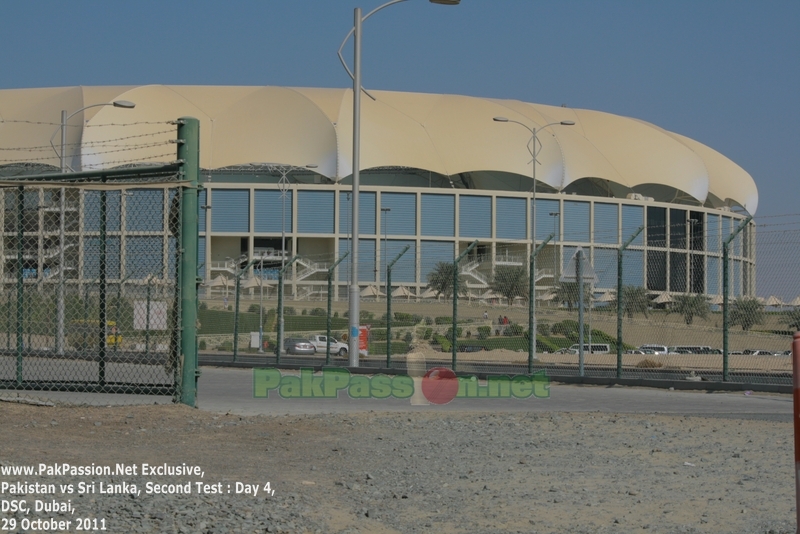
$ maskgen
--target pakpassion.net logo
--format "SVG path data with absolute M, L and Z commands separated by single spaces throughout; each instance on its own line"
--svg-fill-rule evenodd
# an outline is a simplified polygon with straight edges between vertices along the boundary
M 380 374 L 371 376 L 353 375 L 345 368 L 325 367 L 319 374 L 315 374 L 313 369 L 301 367 L 299 377 L 295 374 L 284 374 L 277 368 L 258 368 L 253 370 L 254 398 L 268 398 L 270 391 L 285 399 L 335 399 L 343 389 L 353 399 L 386 398 L 410 399 L 415 394 L 415 379 L 405 375 L 392 376 Z M 427 401 L 434 404 L 445 404 L 455 399 L 504 399 L 511 398 L 524 399 L 533 396 L 537 398 L 548 398 L 550 381 L 544 370 L 531 375 L 499 376 L 489 376 L 483 385 L 475 375 L 458 376 L 448 368 L 431 368 L 419 381 L 422 393 Z

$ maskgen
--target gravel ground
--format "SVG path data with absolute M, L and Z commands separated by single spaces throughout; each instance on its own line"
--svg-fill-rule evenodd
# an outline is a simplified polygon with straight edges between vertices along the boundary
M 180 406 L 113 407 L 109 408 L 28 406 L 2 402 L 0 406 L 0 463 L 4 468 L 39 464 L 106 465 L 199 465 L 204 475 L 200 476 L 116 475 L 0 476 L 0 482 L 56 484 L 56 495 L 14 495 L 7 489 L 0 498 L 71 502 L 76 513 L 3 513 L 2 519 L 51 518 L 73 521 L 67 531 L 76 531 L 76 517 L 105 519 L 108 533 L 361 532 L 481 532 L 604 533 L 608 532 L 795 533 L 791 423 L 753 419 L 589 413 L 565 414 L 434 412 L 245 417 L 209 413 Z M 78 492 L 78 484 L 135 484 L 141 495 Z M 179 484 L 191 481 L 191 495 L 147 494 L 146 483 Z M 197 494 L 195 482 L 221 486 L 222 494 Z M 258 485 L 258 494 L 236 494 L 236 482 Z M 62 493 L 60 484 L 73 484 L 74 493 Z

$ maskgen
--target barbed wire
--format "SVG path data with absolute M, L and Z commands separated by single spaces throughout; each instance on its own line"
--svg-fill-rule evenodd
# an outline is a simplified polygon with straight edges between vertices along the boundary
M 122 126 L 147 125 L 151 125 L 174 124 L 174 121 L 136 121 L 138 122 L 126 123 L 115 123 L 93 124 L 82 124 L 80 127 L 88 128 L 89 127 L 106 127 L 113 126 L 118 127 Z M 0 124 L 7 123 L 14 124 L 44 125 L 49 126 L 60 127 L 62 124 L 58 122 L 36 121 L 20 119 L 0 119 Z M 68 124 L 63 126 L 71 128 L 80 126 L 76 124 Z
M 116 145 L 110 143 L 145 137 L 153 137 L 165 134 L 175 134 L 174 129 L 170 129 L 154 132 L 101 140 L 95 141 L 80 142 L 74 143 L 68 143 L 64 145 L 67 148 L 102 146 L 129 146 L 127 145 Z M 21 147 L 0 147 L 0 151 L 19 151 L 32 152 L 44 150 L 52 150 L 52 145 L 37 145 L 39 146 Z M 139 145 L 133 145 L 134 148 Z
M 116 167 L 126 163 L 137 163 L 143 161 L 162 160 L 166 162 L 174 162 L 175 154 L 174 152 L 151 156 L 147 156 L 133 159 L 123 160 L 106 161 L 96 164 L 84 164 L 83 169 L 98 169 L 110 166 Z
M 147 149 L 172 144 L 172 139 L 171 141 L 152 143 L 145 143 L 124 148 L 110 150 L 92 151 L 81 155 L 82 158 L 106 154 L 124 152 L 128 152 Z M 17 163 L 27 163 L 45 161 L 51 161 L 60 159 L 59 156 L 53 155 L 39 157 L 20 159 L 14 159 L 4 158 L 0 159 L 0 163 L 10 164 Z M 87 167 L 87 165 L 83 165 L 83 167 Z M 148 158 L 140 158 L 143 159 L 150 159 Z M 136 161 L 134 160 L 126 160 L 129 161 Z

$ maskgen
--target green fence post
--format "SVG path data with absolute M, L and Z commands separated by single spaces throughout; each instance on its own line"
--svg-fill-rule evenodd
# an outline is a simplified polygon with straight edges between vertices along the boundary
M 644 226 L 642 225 L 629 237 L 617 251 L 617 344 L 617 361 L 616 378 L 622 378 L 622 369 L 623 321 L 623 253 L 632 242 L 643 230 Z
M 326 332 L 326 355 L 325 366 L 330 365 L 330 342 L 332 323 L 331 315 L 332 309 L 332 279 L 335 268 L 349 255 L 349 250 L 337 260 L 327 271 L 327 318 L 326 325 L 327 323 Z
M 100 222 L 99 245 L 99 298 L 98 302 L 99 306 L 98 312 L 99 326 L 99 346 L 98 357 L 99 385 L 105 386 L 106 358 L 106 331 L 107 313 L 106 306 L 107 248 L 106 244 L 107 234 L 107 192 L 104 190 L 100 192 Z M 105 182 L 105 178 L 102 178 L 102 182 Z
M 235 278 L 234 313 L 234 322 L 233 343 L 232 347 L 233 353 L 233 362 L 236 362 L 238 351 L 238 335 L 239 315 L 240 283 L 241 277 L 244 272 L 243 268 L 236 273 Z
M 276 365 L 280 365 L 281 354 L 284 349 L 284 341 L 283 337 L 284 333 L 284 312 L 283 308 L 284 292 L 284 275 L 286 271 L 300 256 L 296 256 L 286 263 L 285 266 L 279 271 L 278 278 L 278 340 L 276 360 Z
M 536 353 L 537 329 L 536 325 L 535 308 L 536 259 L 537 255 L 549 241 L 554 238 L 555 234 L 551 233 L 531 254 L 529 260 L 529 297 L 528 306 L 529 318 L 528 316 L 529 328 L 528 365 L 528 374 L 532 374 L 534 361 Z
M 24 239 L 24 186 L 18 187 L 17 210 L 17 286 L 16 315 L 16 336 L 17 346 L 16 373 L 17 385 L 21 385 L 23 381 L 23 362 L 24 340 L 23 334 L 24 322 L 24 251 L 23 247 Z
M 752 215 L 741 222 L 737 228 L 727 237 L 723 243 L 723 381 L 729 381 L 729 283 L 729 246 L 732 241 L 746 226 L 753 219 Z
M 240 294 L 240 289 L 241 287 L 240 282 L 241 278 L 256 261 L 256 259 L 251 259 L 245 267 L 240 269 L 237 266 L 237 272 L 235 276 L 235 282 L 234 327 L 233 352 L 233 362 L 236 362 L 238 354 L 238 340 L 239 318 Z
M 180 402 L 194 407 L 196 402 L 198 372 L 197 349 L 197 290 L 198 280 L 197 273 L 198 235 L 198 186 L 200 173 L 199 150 L 199 120 L 189 117 L 185 117 L 178 120 L 178 158 L 181 163 L 182 178 L 186 183 L 182 190 L 180 245 L 180 271 L 179 276 L 181 305 L 180 348 L 183 361 L 181 379 Z
M 583 258 L 583 253 L 582 249 L 579 249 L 575 256 L 576 258 L 576 284 L 578 289 L 579 337 L 579 376 L 584 377 L 584 319 L 583 315 L 584 299 L 584 293 L 583 266 L 582 260 Z
M 466 250 L 459 255 L 453 262 L 453 311 L 451 339 L 452 365 L 452 369 L 455 373 L 457 364 L 457 313 L 458 293 L 459 289 L 458 285 L 459 271 L 459 263 L 478 243 L 477 239 L 468 246 Z
M 391 272 L 394 265 L 407 251 L 410 247 L 410 245 L 406 245 L 402 251 L 386 266 L 387 315 L 387 328 L 386 332 L 387 336 L 387 345 L 386 368 L 389 368 L 391 364 L 391 336 L 392 314 L 391 305 L 392 301 L 391 290 Z

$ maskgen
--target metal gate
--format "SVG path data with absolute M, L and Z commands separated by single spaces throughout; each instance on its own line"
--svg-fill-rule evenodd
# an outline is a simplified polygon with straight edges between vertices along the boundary
M 196 119 L 182 119 L 177 121 L 178 159 L 167 165 L 134 166 L 98 171 L 14 176 L 0 181 L 0 248 L 4 252 L 0 268 L 0 389 L 13 390 L 167 395 L 193 405 L 196 388 L 195 324 L 196 320 L 198 127 Z

